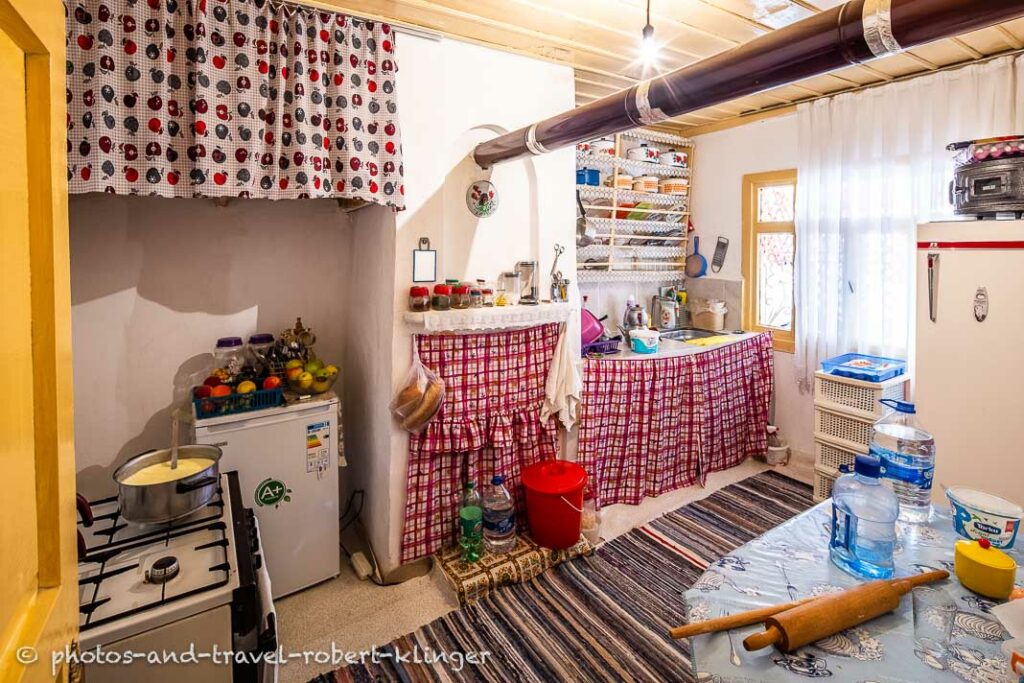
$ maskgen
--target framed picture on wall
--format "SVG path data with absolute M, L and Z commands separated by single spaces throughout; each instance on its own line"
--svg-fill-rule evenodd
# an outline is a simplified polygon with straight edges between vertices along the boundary
M 428 238 L 424 237 L 420 239 L 419 248 L 413 251 L 413 282 L 420 283 L 437 282 L 437 251 L 430 248 L 430 242 Z

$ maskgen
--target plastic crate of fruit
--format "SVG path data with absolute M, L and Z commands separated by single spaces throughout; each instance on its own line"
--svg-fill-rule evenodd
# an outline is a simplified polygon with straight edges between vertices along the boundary
M 906 360 L 881 357 L 863 354 L 850 353 L 822 361 L 822 370 L 829 374 L 870 382 L 882 382 L 905 373 L 906 369 Z
M 193 402 L 196 419 L 228 415 L 275 407 L 284 403 L 283 390 L 281 386 L 271 389 L 261 389 L 245 393 L 232 393 L 222 396 L 212 396 L 201 398 L 194 397 Z

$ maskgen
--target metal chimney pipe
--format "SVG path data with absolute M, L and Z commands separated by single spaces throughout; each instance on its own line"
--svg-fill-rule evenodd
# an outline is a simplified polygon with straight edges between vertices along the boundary
M 1024 15 L 1024 0 L 853 0 L 726 51 L 523 128 L 477 145 L 473 158 L 482 167 L 530 155 L 537 155 L 585 140 L 621 132 L 866 61 L 926 43 L 998 24 Z

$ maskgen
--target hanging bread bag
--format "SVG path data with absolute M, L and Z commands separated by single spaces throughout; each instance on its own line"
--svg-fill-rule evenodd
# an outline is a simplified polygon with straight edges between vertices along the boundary
M 445 383 L 434 371 L 422 364 L 419 356 L 417 343 L 415 335 L 413 341 L 413 362 L 399 390 L 390 405 L 390 409 L 400 422 L 402 428 L 411 433 L 420 433 L 436 415 L 443 404 L 445 393 Z

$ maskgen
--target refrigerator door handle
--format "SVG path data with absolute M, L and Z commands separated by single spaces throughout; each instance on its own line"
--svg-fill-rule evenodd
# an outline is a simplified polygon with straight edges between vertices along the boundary
M 928 253 L 927 259 L 928 295 L 929 317 L 930 321 L 934 323 L 937 322 L 937 298 L 938 276 L 940 257 L 940 253 Z

